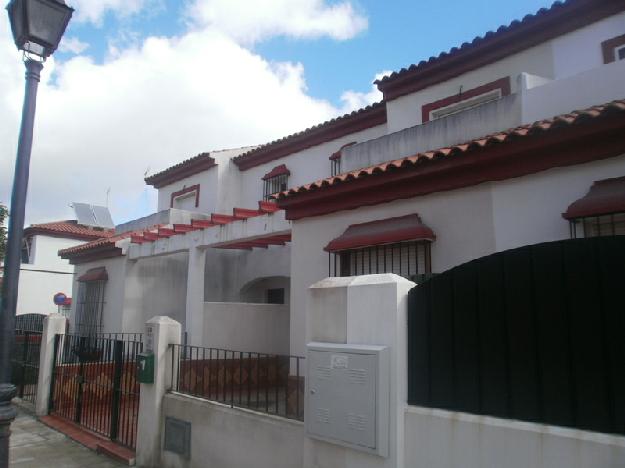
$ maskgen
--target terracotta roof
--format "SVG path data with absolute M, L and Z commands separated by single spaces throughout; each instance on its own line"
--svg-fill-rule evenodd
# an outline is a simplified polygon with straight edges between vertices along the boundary
M 509 25 L 500 27 L 495 31 L 490 31 L 483 35 L 452 49 L 391 74 L 375 82 L 383 93 L 386 101 L 424 88 L 478 68 L 597 21 L 625 9 L 625 0 L 569 0 L 564 2 L 556 2 L 549 8 L 543 8 L 534 14 L 526 15 L 523 19 L 512 21 Z
M 468 142 L 434 150 L 348 172 L 290 189 L 277 195 L 279 207 L 287 210 L 287 219 L 298 219 L 288 212 L 304 195 L 325 192 L 333 188 L 346 187 L 365 179 L 378 179 L 410 171 L 414 173 L 435 170 L 436 166 L 444 167 L 444 171 L 463 163 L 464 158 L 491 149 L 516 146 L 530 140 L 540 147 L 540 141 L 533 137 L 546 137 L 560 130 L 576 126 L 577 137 L 582 139 L 581 130 L 594 122 L 598 123 L 609 120 L 618 132 L 609 134 L 615 141 L 595 141 L 582 157 L 571 153 L 568 159 L 578 158 L 577 164 L 581 159 L 591 157 L 592 145 L 598 148 L 603 144 L 622 145 L 625 141 L 622 137 L 622 128 L 625 123 L 625 99 L 622 99 L 546 119 L 472 140 Z M 506 174 L 516 173 L 517 176 L 543 169 L 532 170 L 527 157 L 520 166 L 506 167 Z M 551 164 L 546 156 L 540 155 L 545 161 L 531 161 L 536 167 Z M 494 176 L 490 175 L 481 177 L 481 181 L 488 180 L 500 180 L 503 176 L 498 179 L 487 179 Z M 332 211 L 328 207 L 318 210 L 318 214 Z M 391 194 L 387 200 L 400 198 Z M 485 173 L 491 168 L 479 169 Z M 338 204 L 340 196 L 334 195 Z M 454 173 L 459 177 L 457 168 Z M 540 157 L 535 150 L 536 158 Z M 378 197 L 384 194 L 378 192 Z M 300 204 L 306 203 L 303 199 Z
M 114 245 L 119 241 L 138 233 L 143 232 L 143 230 L 138 231 L 130 231 L 120 234 L 113 235 L 107 238 L 101 238 L 82 244 L 65 249 L 59 250 L 58 255 L 65 259 L 69 259 L 72 264 L 88 261 L 95 256 L 101 256 L 98 258 L 105 258 L 122 255 L 122 250 Z
M 269 172 L 262 177 L 262 180 L 266 180 L 275 177 L 282 175 L 290 175 L 290 172 L 284 163 L 280 165 L 275 167 Z
M 114 234 L 114 230 L 108 230 L 100 228 L 96 228 L 80 225 L 74 220 L 65 220 L 31 225 L 24 230 L 24 236 L 41 235 L 46 235 L 56 237 L 61 237 L 82 240 L 91 240 L 110 236 Z
M 366 107 L 327 121 L 299 132 L 257 147 L 234 158 L 233 161 L 242 171 L 325 142 L 331 141 L 346 135 L 386 123 L 386 107 L 384 102 L 378 102 Z
M 185 178 L 202 171 L 218 165 L 208 151 L 183 161 L 160 172 L 147 177 L 144 179 L 147 184 L 159 188 Z

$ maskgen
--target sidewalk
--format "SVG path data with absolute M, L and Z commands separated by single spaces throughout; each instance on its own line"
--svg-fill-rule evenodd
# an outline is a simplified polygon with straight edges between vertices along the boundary
M 10 442 L 10 467 L 21 468 L 40 468 L 44 467 L 57 468 L 117 468 L 124 466 L 73 441 L 62 434 L 41 423 L 21 407 L 18 406 L 18 416 L 11 426 L 12 432 Z

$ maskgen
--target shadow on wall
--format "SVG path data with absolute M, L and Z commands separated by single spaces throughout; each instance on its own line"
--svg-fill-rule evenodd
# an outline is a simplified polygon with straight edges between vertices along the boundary
M 240 289 L 240 302 L 250 303 L 289 304 L 290 288 L 290 278 L 285 276 L 273 276 L 258 278 L 247 283 Z

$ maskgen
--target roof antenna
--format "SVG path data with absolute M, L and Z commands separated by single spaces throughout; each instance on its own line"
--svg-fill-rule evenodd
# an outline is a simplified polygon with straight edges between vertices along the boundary
M 109 187 L 106 192 L 106 203 L 105 205 L 108 209 L 109 205 L 109 197 L 111 189 L 111 187 Z

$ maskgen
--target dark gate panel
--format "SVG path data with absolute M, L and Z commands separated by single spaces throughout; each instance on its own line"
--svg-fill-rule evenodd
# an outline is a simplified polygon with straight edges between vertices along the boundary
M 37 331 L 26 331 L 16 328 L 13 351 L 11 356 L 12 370 L 12 382 L 17 386 L 17 397 L 35 404 L 39 371 L 39 362 L 42 333 Z
M 625 236 L 586 239 L 575 239 L 528 246 L 491 255 L 454 268 L 415 287 L 409 294 L 408 334 L 409 373 L 408 378 L 409 404 L 558 425 L 603 432 L 625 434 L 625 308 L 623 293 L 625 282 Z
M 136 356 L 142 349 L 142 343 L 138 341 L 112 339 L 98 336 L 55 335 L 55 360 L 51 388 L 50 409 L 51 413 L 65 418 L 131 448 L 135 448 L 139 403 L 139 383 L 136 378 Z

